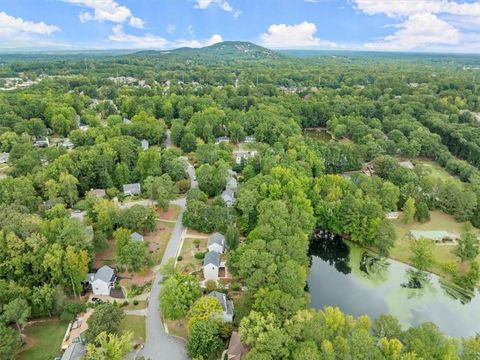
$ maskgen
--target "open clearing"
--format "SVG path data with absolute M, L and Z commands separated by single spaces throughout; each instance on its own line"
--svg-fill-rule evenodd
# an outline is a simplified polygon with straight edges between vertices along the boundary
M 35 323 L 25 328 L 24 332 L 30 341 L 27 343 L 31 343 L 30 347 L 25 349 L 17 356 L 17 360 L 52 360 L 61 353 L 60 349 L 63 337 L 65 334 L 68 324 L 68 322 L 55 319 Z

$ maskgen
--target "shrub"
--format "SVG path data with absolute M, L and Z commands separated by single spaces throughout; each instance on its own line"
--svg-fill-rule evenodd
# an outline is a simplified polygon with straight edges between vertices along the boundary
M 239 283 L 237 282 L 232 282 L 230 285 L 230 289 L 233 291 L 239 291 L 241 287 Z
M 126 299 L 122 304 L 122 306 L 128 306 L 129 303 Z
M 183 259 L 184 258 L 180 255 L 177 257 L 177 261 L 182 261 Z
M 139 304 L 138 300 L 134 300 L 133 303 L 134 306 L 137 306 Z
M 194 257 L 197 259 L 201 260 L 204 259 L 205 255 L 205 253 L 203 252 L 197 252 L 199 253 L 195 253 Z
M 209 292 L 216 290 L 217 286 L 216 282 L 213 280 L 209 280 L 205 283 L 205 287 L 208 293 Z

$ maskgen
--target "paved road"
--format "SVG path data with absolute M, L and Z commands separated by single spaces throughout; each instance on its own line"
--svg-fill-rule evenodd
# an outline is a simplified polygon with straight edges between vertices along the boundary
M 158 270 L 151 290 L 147 311 L 146 322 L 146 342 L 144 347 L 137 356 L 137 358 L 143 356 L 147 359 L 156 360 L 179 360 L 188 359 L 185 348 L 184 341 L 166 334 L 160 315 L 160 306 L 159 297 L 161 286 L 162 277 Z M 186 200 L 183 198 L 171 202 L 180 206 L 181 210 L 162 260 L 161 265 L 166 264 L 169 259 L 176 256 L 180 246 L 183 232 L 187 229 L 182 225 L 182 220 L 186 204 Z M 195 170 L 189 163 L 188 172 L 190 176 L 192 188 L 197 187 L 197 182 L 193 180 L 195 177 Z

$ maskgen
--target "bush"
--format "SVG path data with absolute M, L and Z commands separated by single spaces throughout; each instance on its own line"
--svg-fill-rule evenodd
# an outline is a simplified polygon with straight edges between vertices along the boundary
M 195 253 L 194 257 L 197 259 L 201 260 L 204 259 L 205 255 L 205 253 L 203 252 L 197 252 L 199 253 Z
M 188 179 L 182 179 L 176 182 L 176 186 L 178 189 L 180 193 L 186 193 L 190 188 L 190 180 Z
M 183 259 L 184 258 L 180 255 L 177 257 L 177 261 L 182 261 Z
M 138 300 L 134 300 L 133 303 L 134 306 L 137 306 L 139 304 Z
M 239 291 L 241 287 L 239 283 L 237 282 L 232 282 L 230 285 L 230 289 L 233 291 Z
M 217 286 L 216 282 L 213 280 L 209 280 L 205 283 L 205 287 L 208 293 L 209 292 L 216 290 Z

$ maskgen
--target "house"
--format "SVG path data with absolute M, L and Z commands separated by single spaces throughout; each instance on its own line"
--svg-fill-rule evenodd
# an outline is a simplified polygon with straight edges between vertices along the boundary
M 221 197 L 227 206 L 228 207 L 230 207 L 234 205 L 236 200 L 235 199 L 235 194 L 233 190 L 231 189 L 226 189 L 222 192 Z
M 213 280 L 217 281 L 219 278 L 219 271 L 221 262 L 220 261 L 220 254 L 214 251 L 209 251 L 205 256 L 203 264 L 203 270 L 204 278 L 207 280 Z
M 213 251 L 218 253 L 220 254 L 224 252 L 225 248 L 225 236 L 218 232 L 214 232 L 210 237 L 208 241 L 207 247 L 209 251 Z
M 106 265 L 104 265 L 94 274 L 88 274 L 86 282 L 92 286 L 92 290 L 95 295 L 106 295 L 106 296 L 110 295 L 110 290 L 113 288 L 116 281 L 116 277 L 113 269 Z
M 50 145 L 49 140 L 47 137 L 41 138 L 43 137 L 37 137 L 34 143 L 34 146 L 39 147 L 48 147 Z
M 0 154 L 0 164 L 4 164 L 8 162 L 9 158 L 9 153 L 3 152 L 1 153 Z
M 232 154 L 234 155 L 236 164 L 241 164 L 242 160 L 246 160 L 252 157 L 256 156 L 257 152 L 256 150 L 246 151 L 248 150 L 244 150 L 240 151 L 236 151 Z
M 74 148 L 74 144 L 70 141 L 71 140 L 67 138 L 63 140 L 62 140 L 60 144 L 60 146 L 65 147 L 63 148 L 69 149 L 69 150 Z
M 241 360 L 242 356 L 248 352 L 247 348 L 241 341 L 240 335 L 237 331 L 233 331 L 230 339 L 228 348 L 227 353 L 227 359 L 230 360 Z
M 140 183 L 134 183 L 130 184 L 127 184 L 123 185 L 123 191 L 125 196 L 129 196 L 138 195 L 141 193 L 141 188 Z
M 245 141 L 243 142 L 248 143 L 254 143 L 256 141 L 255 136 L 251 135 L 245 137 Z
M 70 344 L 63 354 L 61 358 L 61 360 L 77 360 L 84 359 L 84 358 L 86 354 L 86 349 L 84 345 L 80 342 L 78 342 Z
M 142 140 L 141 141 L 141 145 L 143 150 L 148 150 L 149 146 L 149 144 L 148 140 L 144 139 Z
M 229 138 L 225 136 L 223 136 L 215 138 L 215 144 L 217 144 L 217 145 L 221 143 L 229 143 L 230 141 L 230 139 Z
M 143 242 L 144 241 L 144 237 L 140 234 L 136 232 L 135 232 L 131 234 L 131 239 L 132 241 L 136 241 Z
M 75 344 L 83 345 L 85 338 L 85 333 L 88 328 L 88 321 L 89 317 L 93 314 L 94 310 L 90 309 L 85 313 L 81 313 L 77 315 L 75 319 L 71 322 L 67 328 L 65 335 L 63 339 L 61 349 L 65 352 L 61 359 L 78 359 L 78 357 L 72 357 L 73 355 L 78 353 L 82 351 L 82 347 L 75 348 Z
M 91 189 L 90 192 L 91 195 L 97 198 L 102 198 L 106 196 L 106 191 L 103 189 Z
M 400 218 L 399 217 L 399 212 L 395 211 L 391 211 L 393 212 L 388 212 L 385 214 L 385 218 L 388 219 L 392 220 Z
M 410 233 L 411 237 L 412 237 L 417 240 L 421 238 L 426 238 L 436 242 L 455 242 L 459 239 L 459 235 L 457 234 L 442 230 L 431 230 L 433 231 L 425 230 L 427 231 L 421 230 L 411 230 Z
M 226 322 L 233 322 L 233 303 L 232 301 L 227 299 L 226 294 L 216 291 L 211 291 L 207 296 L 216 298 L 219 302 L 223 310 L 222 319 Z

